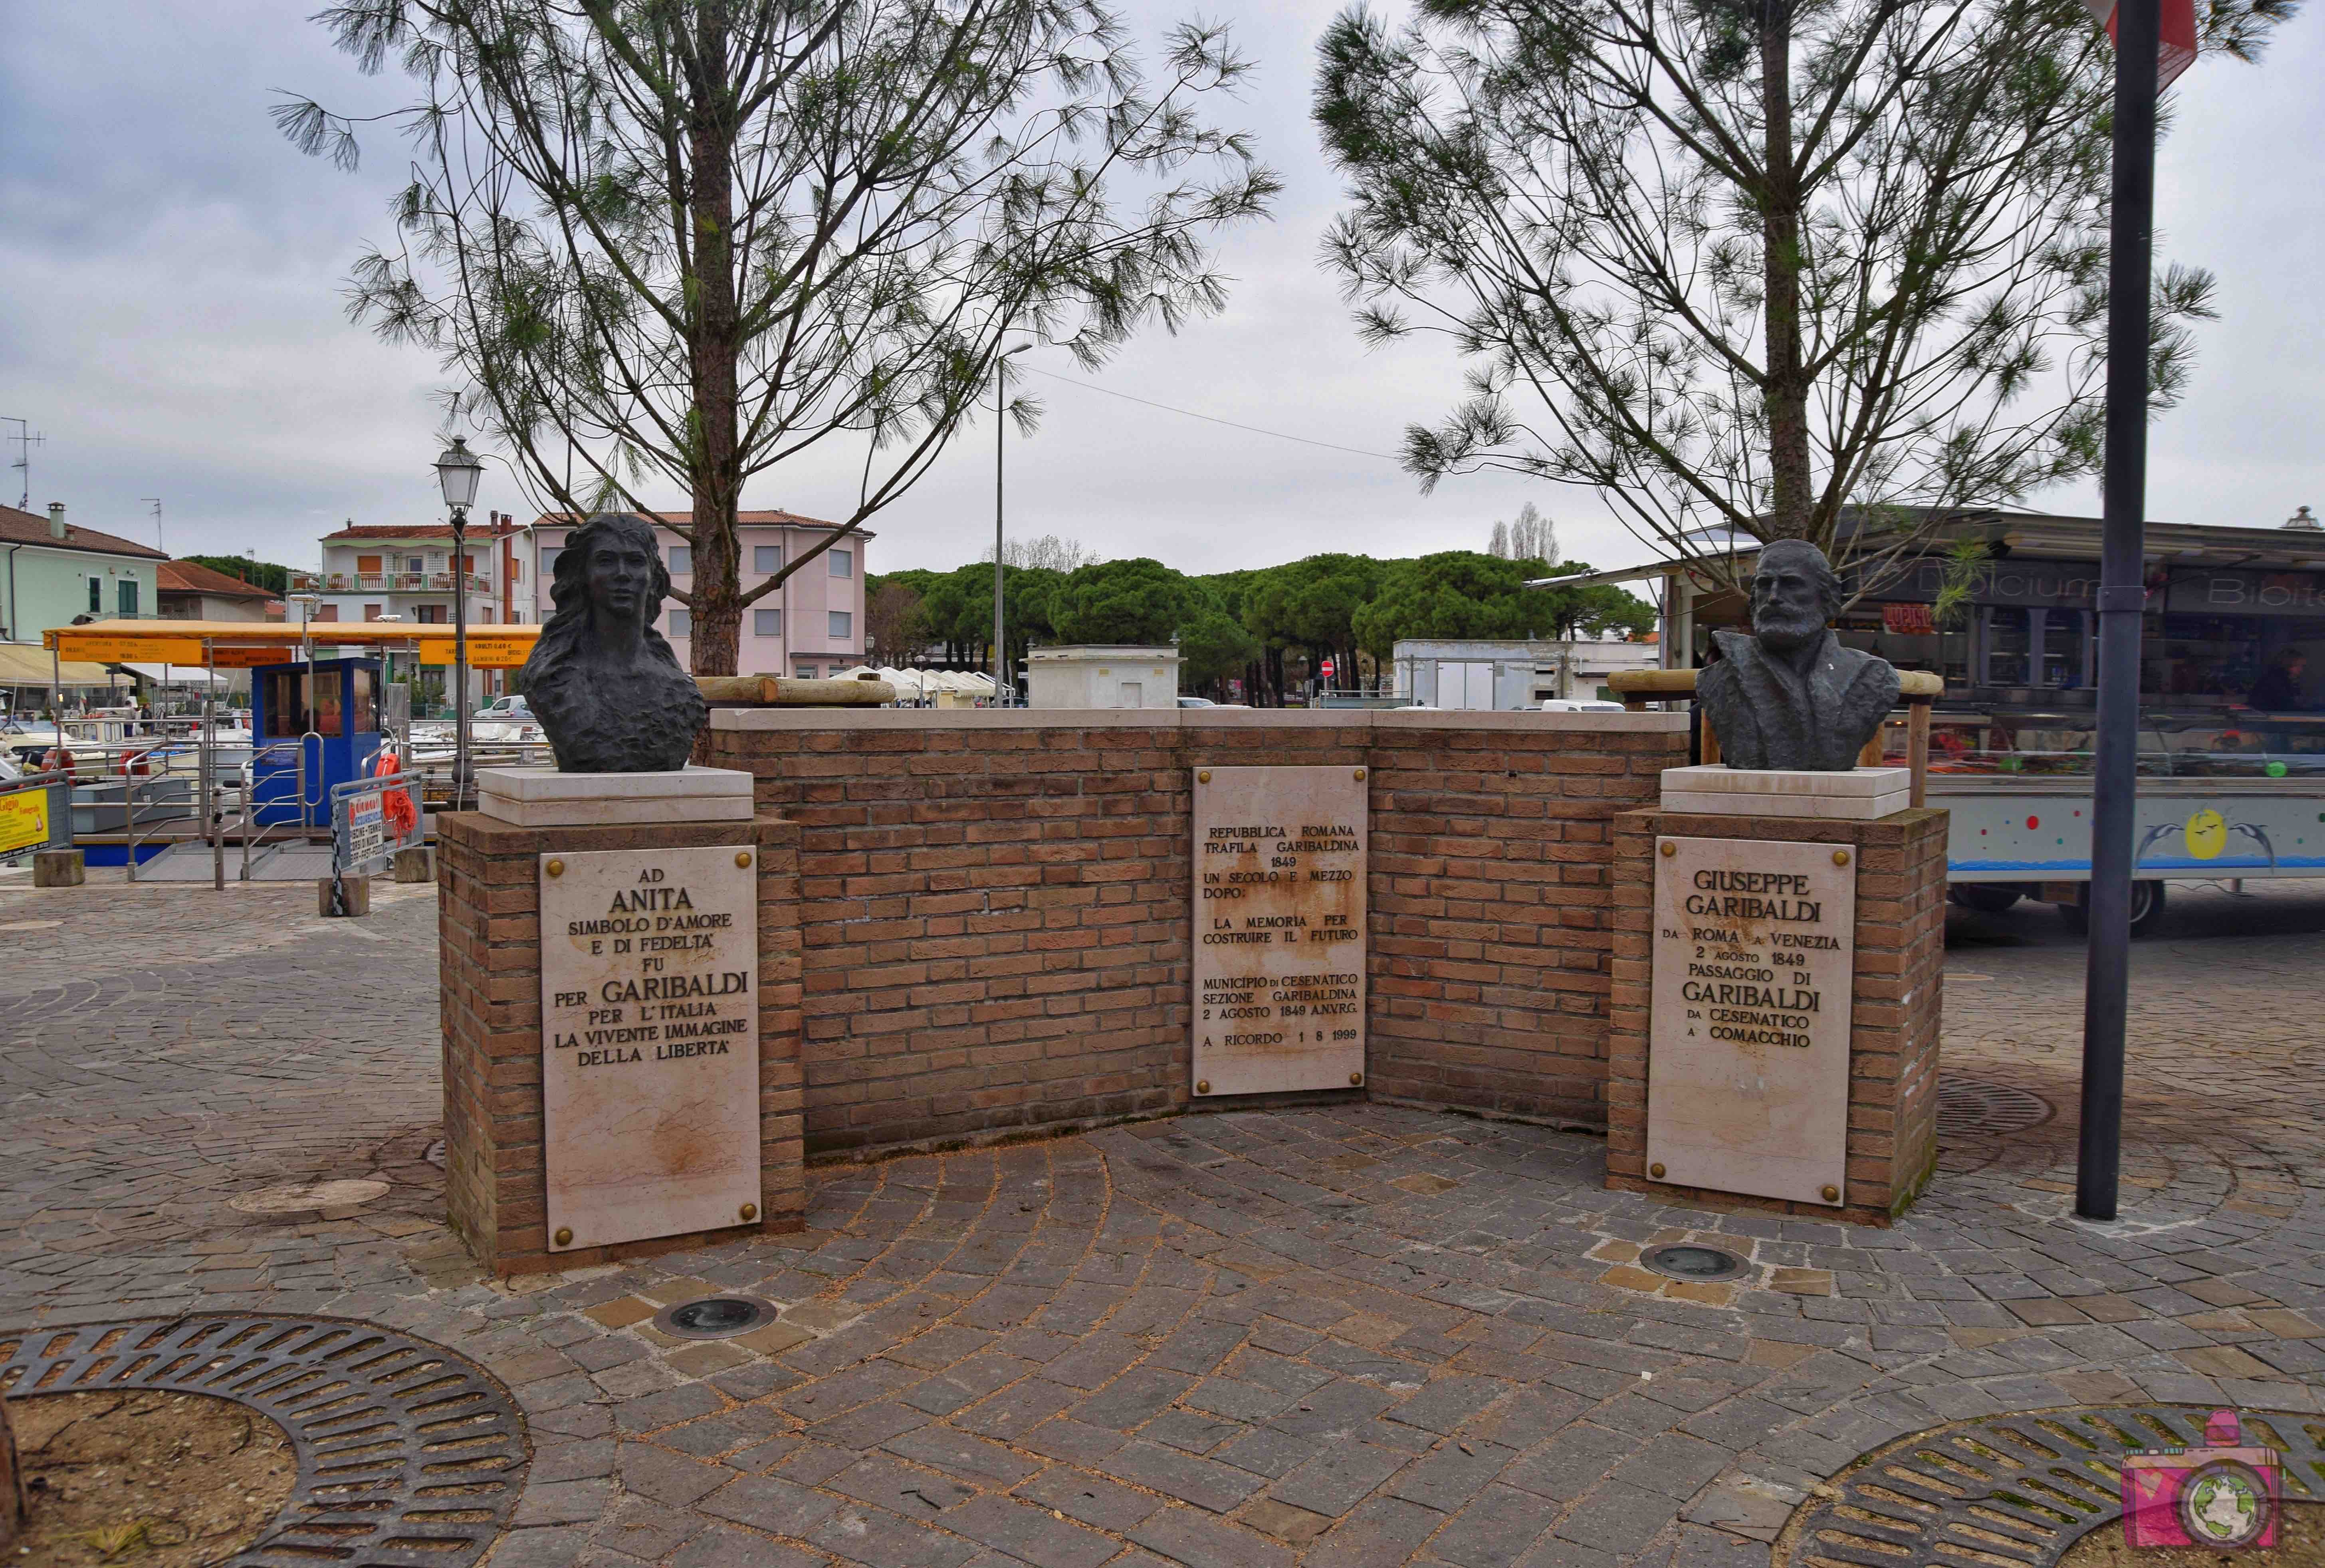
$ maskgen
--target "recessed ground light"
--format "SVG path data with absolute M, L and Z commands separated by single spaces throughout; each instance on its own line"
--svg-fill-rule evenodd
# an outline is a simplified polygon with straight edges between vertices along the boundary
M 653 1326 L 662 1332 L 681 1338 L 705 1340 L 734 1337 L 774 1321 L 780 1309 L 772 1304 L 755 1298 L 735 1296 L 720 1296 L 703 1298 L 665 1308 L 654 1317 Z
M 1745 1260 L 1723 1250 L 1695 1244 L 1664 1246 L 1645 1254 L 1642 1260 L 1646 1268 L 1665 1277 L 1686 1281 L 1703 1281 L 1730 1278 L 1745 1271 Z

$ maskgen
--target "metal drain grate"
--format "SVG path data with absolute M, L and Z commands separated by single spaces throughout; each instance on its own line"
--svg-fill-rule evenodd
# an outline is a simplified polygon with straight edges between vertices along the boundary
M 2049 1102 L 2027 1091 L 1977 1079 L 1941 1075 L 1937 1095 L 1936 1122 L 1940 1136 L 2005 1135 L 2025 1130 L 2048 1121 L 2054 1112 Z
M 226 1560 L 224 1568 L 314 1568 L 317 1562 L 422 1563 L 436 1568 L 469 1568 L 506 1526 L 519 1497 L 528 1462 L 522 1417 L 501 1386 L 469 1361 L 437 1345 L 357 1321 L 227 1315 L 126 1322 L 0 1333 L 0 1391 L 11 1398 L 125 1388 L 165 1389 L 232 1399 L 267 1415 L 289 1434 L 299 1463 L 297 1482 L 282 1512 L 254 1544 Z
M 2070 1407 L 1955 1424 L 1902 1438 L 1860 1459 L 1794 1514 L 1779 1540 L 1775 1568 L 1844 1563 L 1853 1568 L 1965 1568 L 1979 1563 L 2050 1568 L 2082 1535 L 2120 1518 L 2119 1470 L 2124 1454 L 2142 1450 L 2203 1447 L 2209 1407 Z M 2283 1457 L 2283 1496 L 2288 1504 L 2325 1500 L 2325 1426 L 2313 1416 L 2261 1411 L 2241 1415 L 2245 1441 L 2275 1447 Z

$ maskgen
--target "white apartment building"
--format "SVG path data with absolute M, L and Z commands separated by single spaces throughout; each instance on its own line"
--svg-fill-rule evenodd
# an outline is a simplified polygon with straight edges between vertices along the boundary
M 320 599 L 314 618 L 320 623 L 398 621 L 412 624 L 453 624 L 454 619 L 453 534 L 449 524 L 357 525 L 351 522 L 321 539 L 321 570 L 291 574 L 292 591 L 315 593 Z M 468 526 L 462 549 L 469 624 L 477 626 L 523 622 L 530 607 L 525 561 L 516 547 L 520 530 L 506 514 L 493 513 Z
M 829 549 L 743 613 L 736 668 L 737 673 L 812 678 L 835 676 L 864 661 L 865 637 L 865 545 L 873 536 L 860 530 Z M 836 533 L 837 525 L 779 511 L 744 511 L 737 514 L 741 586 L 747 592 Z M 524 529 L 516 554 L 532 563 L 523 619 L 540 624 L 551 615 L 554 562 L 577 522 L 570 514 L 549 514 Z M 691 589 L 690 549 L 674 530 L 665 526 L 655 530 L 664 562 L 677 588 Z M 690 613 L 674 601 L 666 602 L 657 625 L 672 644 L 681 665 L 690 665 Z M 681 525 L 690 525 L 691 512 L 675 511 L 660 514 Z

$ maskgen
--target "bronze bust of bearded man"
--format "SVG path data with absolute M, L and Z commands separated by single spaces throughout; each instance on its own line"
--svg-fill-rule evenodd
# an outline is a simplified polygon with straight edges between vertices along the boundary
M 1827 624 L 1840 609 L 1841 586 L 1822 551 L 1804 540 L 1780 540 L 1763 549 L 1751 585 L 1752 634 L 1725 631 L 1713 633 L 1721 657 L 1699 674 L 1696 696 L 1718 739 L 1724 761 L 1731 768 L 1832 771 L 1849 770 L 1898 699 L 1899 674 L 1884 658 L 1843 647 Z
M 602 514 L 575 531 L 555 560 L 551 594 L 554 609 L 520 674 L 520 684 L 563 773 L 615 773 L 675 770 L 684 767 L 709 711 L 699 689 L 653 623 L 672 586 L 651 523 L 632 513 Z

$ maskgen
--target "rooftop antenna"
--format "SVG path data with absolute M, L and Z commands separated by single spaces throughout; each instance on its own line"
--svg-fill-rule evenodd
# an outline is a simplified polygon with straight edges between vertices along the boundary
M 162 499 L 158 497 L 145 497 L 139 499 L 151 503 L 151 515 L 154 518 L 156 528 L 156 549 L 162 549 Z
M 15 416 L 0 416 L 0 422 L 14 423 L 20 428 L 12 438 L 19 445 L 19 457 L 10 466 L 24 475 L 18 509 L 30 511 L 30 446 L 45 443 L 45 436 L 30 430 L 28 420 Z

